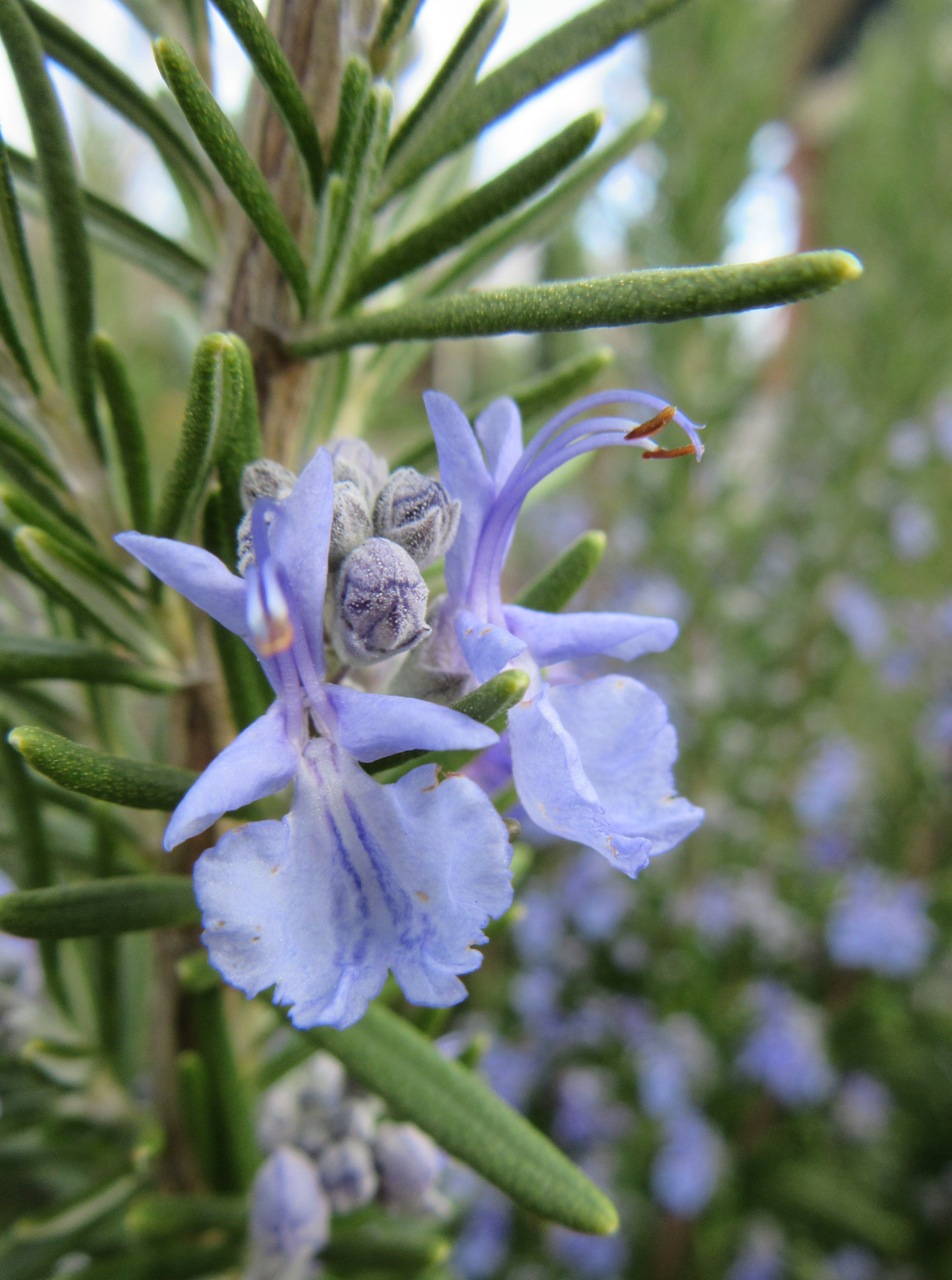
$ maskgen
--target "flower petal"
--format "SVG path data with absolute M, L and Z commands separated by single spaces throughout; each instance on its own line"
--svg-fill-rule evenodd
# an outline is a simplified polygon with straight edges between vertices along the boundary
M 599 796 L 587 775 L 577 744 L 560 719 L 551 702 L 552 689 L 546 687 L 540 694 L 510 710 L 508 720 L 514 780 L 520 800 L 530 818 L 543 829 L 559 837 L 591 847 L 632 878 L 647 865 L 651 841 L 639 834 L 613 830 Z
M 328 552 L 333 511 L 333 470 L 330 455 L 320 448 L 301 473 L 288 497 L 281 502 L 276 513 L 270 536 L 271 549 L 282 572 L 304 628 L 308 648 L 317 674 L 323 673 L 323 627 L 322 616 L 326 584 Z
M 247 627 L 245 605 L 245 585 L 242 579 L 229 571 L 217 557 L 202 548 L 174 540 L 129 532 L 116 535 L 115 541 L 143 564 L 157 577 L 235 634 L 247 639 Z
M 466 993 L 457 975 L 478 967 L 481 957 L 472 947 L 486 939 L 482 931 L 489 918 L 504 912 L 511 900 L 508 841 L 505 826 L 484 794 L 470 781 L 455 776 L 439 783 L 435 767 L 416 769 L 392 786 L 382 787 L 366 775 L 352 757 L 326 739 L 315 739 L 306 747 L 291 813 L 281 822 L 256 823 L 228 834 L 195 865 L 195 883 L 211 960 L 227 980 L 251 996 L 274 984 L 276 1002 L 290 1004 L 292 1022 L 301 1027 L 329 1024 L 344 1028 L 361 1017 L 391 968 L 408 998 L 418 1004 L 444 1005 L 458 1002 Z
M 669 619 L 608 612 L 588 612 L 557 614 L 536 611 L 508 604 L 503 611 L 509 630 L 525 642 L 535 660 L 543 666 L 577 658 L 601 654 L 629 661 L 648 653 L 666 651 L 677 637 L 678 629 L 676 622 Z
M 457 599 L 464 598 L 470 582 L 476 550 L 485 520 L 492 507 L 495 495 L 494 486 L 481 452 L 479 442 L 464 413 L 450 397 L 438 392 L 428 391 L 423 396 L 438 453 L 441 482 L 451 497 L 462 501 L 462 514 L 456 538 L 445 559 L 445 573 L 448 590 Z
M 488 468 L 492 475 L 497 493 L 523 454 L 522 427 L 518 405 L 510 398 L 501 398 L 490 403 L 475 421 L 474 428 L 484 452 Z
M 293 777 L 299 761 L 299 752 L 288 738 L 283 703 L 275 702 L 265 714 L 251 724 L 213 760 L 185 795 L 172 815 L 164 836 L 164 847 L 168 850 L 205 830 L 224 814 L 281 790 Z
M 456 616 L 456 635 L 467 664 L 479 682 L 483 683 L 497 674 L 514 658 L 526 649 L 526 643 L 505 629 L 484 622 L 470 611 L 462 610 Z
M 498 741 L 498 736 L 492 729 L 451 708 L 419 699 L 386 694 L 380 695 L 342 686 L 328 685 L 325 692 L 337 715 L 337 724 L 334 735 L 335 741 L 359 760 L 369 762 L 402 750 L 423 749 L 432 751 L 483 748 Z
M 635 680 L 621 676 L 610 676 L 576 685 L 563 685 L 550 689 L 551 706 L 575 742 L 587 776 L 598 795 L 611 829 L 649 839 L 651 857 L 666 851 L 688 836 L 703 821 L 703 810 L 676 796 L 672 768 L 677 755 L 677 734 L 668 721 L 666 707 L 658 695 Z

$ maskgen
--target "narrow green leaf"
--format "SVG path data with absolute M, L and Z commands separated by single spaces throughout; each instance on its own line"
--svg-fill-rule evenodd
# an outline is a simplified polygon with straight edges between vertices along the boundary
M 132 1254 L 127 1252 L 115 1256 L 103 1257 L 69 1273 L 73 1280 L 207 1280 L 211 1277 L 237 1276 L 243 1250 L 237 1242 L 222 1243 L 190 1240 L 183 1242 L 169 1242 L 157 1247 L 140 1247 Z M 41 1273 L 33 1270 L 28 1277 L 11 1277 L 11 1280 L 32 1280 Z M 189 1127 L 189 1137 L 193 1138 L 194 1130 Z M 52 1274 L 48 1270 L 44 1270 L 43 1275 Z
M 15 192 L 9 154 L 3 139 L 0 134 L 0 228 L 22 292 L 27 304 L 35 330 L 44 351 L 49 359 L 50 351 L 42 315 L 34 274 Z
M 0 339 L 6 346 L 34 394 L 40 394 L 40 384 L 30 359 L 29 354 L 19 332 L 10 306 L 0 280 Z
M 0 454 L 12 455 L 33 471 L 38 472 L 61 488 L 66 486 L 55 465 L 37 441 L 34 435 L 23 422 L 8 413 L 5 406 L 0 403 Z
M 199 1052 L 187 1050 L 180 1053 L 175 1061 L 179 1103 L 185 1128 L 204 1180 L 209 1187 L 217 1185 L 220 1154 L 213 1123 L 214 1103 L 207 1067 Z
M 77 555 L 42 529 L 31 526 L 21 526 L 14 532 L 13 541 L 22 569 L 52 598 L 66 605 L 77 619 L 143 657 L 147 662 L 160 666 L 172 664 L 168 652 L 153 633 L 141 610 L 135 608 L 92 568 L 87 558 Z
M 201 340 L 196 349 L 178 451 L 164 485 L 155 522 L 155 534 L 169 539 L 175 536 L 192 511 L 204 488 L 217 449 L 234 418 L 242 412 L 242 359 L 231 336 L 219 333 L 209 335 Z
M 212 1189 L 227 1192 L 243 1192 L 248 1189 L 262 1156 L 255 1137 L 253 1117 L 246 1083 L 238 1068 L 225 1013 L 223 988 L 219 986 L 187 997 L 188 1014 L 193 1025 L 196 1045 L 207 1070 L 212 1108 L 212 1122 L 218 1154 L 217 1178 Z
M 387 51 L 401 40 L 410 28 L 424 0 L 387 0 L 381 13 L 371 47 L 377 51 Z
M 124 875 L 72 884 L 9 893 L 0 897 L 0 929 L 17 936 L 44 939 L 103 937 L 158 928 L 194 925 L 200 921 L 200 912 L 195 902 L 191 876 Z
M 55 1210 L 41 1217 L 17 1219 L 13 1227 L 13 1234 L 22 1241 L 39 1242 L 49 1240 L 64 1240 L 77 1235 L 124 1205 L 134 1193 L 139 1183 L 138 1177 L 131 1174 L 124 1174 L 89 1194 L 81 1196 L 66 1208 Z
M 614 362 L 615 353 L 612 347 L 603 346 L 568 358 L 543 374 L 515 385 L 502 393 L 513 399 L 519 408 L 522 418 L 538 417 L 569 402 L 580 394 L 606 369 Z M 485 400 L 476 405 L 468 416 L 475 418 L 490 401 Z
M 433 163 L 425 158 L 435 152 L 445 156 L 451 148 L 441 149 L 439 139 L 448 118 L 453 119 L 452 105 L 471 85 L 479 68 L 501 29 L 507 14 L 507 0 L 483 0 L 431 83 L 397 130 L 390 145 L 383 181 L 378 197 L 381 203 Z
M 339 1268 L 345 1274 L 367 1271 L 396 1271 L 403 1277 L 415 1276 L 424 1269 L 446 1260 L 452 1248 L 452 1242 L 444 1236 L 434 1234 L 419 1222 L 380 1218 L 342 1227 L 335 1223 L 332 1229 L 331 1239 L 320 1254 L 322 1262 L 332 1269 Z
M 582 117 L 504 172 L 446 208 L 375 255 L 360 270 L 349 291 L 348 300 L 355 301 L 410 273 L 464 242 L 532 197 L 591 146 L 605 117 L 598 110 Z
M 429 132 L 424 145 L 414 149 L 410 164 L 405 162 L 391 179 L 391 190 L 397 190 L 408 185 L 438 161 L 454 153 L 477 137 L 484 129 L 543 88 L 610 49 L 622 39 L 675 7 L 681 0 L 602 0 L 533 44 L 458 97 L 437 128 Z
M 149 668 L 83 641 L 41 636 L 23 636 L 4 633 L 0 635 L 0 683 L 6 684 L 39 679 L 66 679 L 84 682 L 126 685 L 148 692 L 169 693 L 181 688 L 183 680 L 173 672 L 164 672 Z
M 260 80 L 285 124 L 303 160 L 313 196 L 318 197 L 323 185 L 325 169 L 321 144 L 311 112 L 296 80 L 291 65 L 258 9 L 250 0 L 212 0 L 245 50 Z
M 348 163 L 344 186 L 327 239 L 325 263 L 315 292 L 323 315 L 335 310 L 346 289 L 354 260 L 363 243 L 370 213 L 370 204 L 383 163 L 392 104 L 392 92 L 388 86 L 380 84 L 372 87 L 364 103 Z
M 212 195 L 213 185 L 205 165 L 165 115 L 159 105 L 113 62 L 80 36 L 64 22 L 32 0 L 21 0 L 47 54 L 152 141 L 180 190 L 184 187 L 190 191 L 191 202 L 199 200 L 198 187 Z
M 175 807 L 198 776 L 196 772 L 171 766 L 148 763 L 108 754 L 86 747 L 40 727 L 22 726 L 10 731 L 8 741 L 35 770 L 68 790 L 131 808 L 170 811 Z
M 76 407 L 93 444 L 101 451 L 100 432 L 96 413 L 94 384 L 88 354 L 93 325 L 92 267 L 84 229 L 82 199 L 75 172 L 68 133 L 57 97 L 45 68 L 42 45 L 19 0 L 0 0 L 0 40 L 4 42 L 23 101 L 37 154 L 37 173 L 44 198 L 50 230 L 65 332 L 70 380 Z
M 346 62 L 342 75 L 338 103 L 338 113 L 329 161 L 329 170 L 341 174 L 347 170 L 357 131 L 371 84 L 371 73 L 367 61 L 353 54 Z
M 248 1207 L 243 1197 L 219 1195 L 147 1194 L 135 1201 L 126 1213 L 125 1226 L 137 1237 L 156 1240 L 184 1234 L 200 1233 L 212 1228 L 244 1234 L 247 1226 Z
M 600 531 L 592 530 L 581 535 L 517 597 L 516 603 L 525 608 L 547 612 L 558 612 L 570 601 L 599 565 L 607 544 L 606 535 Z
M 421 339 L 459 338 L 517 332 L 554 332 L 645 323 L 664 323 L 796 302 L 858 277 L 863 269 L 857 259 L 846 251 L 821 251 L 788 256 L 754 264 L 646 270 L 583 280 L 471 292 L 405 303 L 393 309 L 346 319 L 289 346 L 290 353 L 303 358 L 355 346 Z
M 228 545 L 222 558 L 232 568 L 236 562 L 236 531 L 244 513 L 240 497 L 240 481 L 245 466 L 263 456 L 263 447 L 257 401 L 253 360 L 247 346 L 238 334 L 226 335 L 232 344 L 240 380 L 240 395 L 236 398 L 233 411 L 223 417 L 222 428 L 217 437 L 214 459 L 221 485 L 224 526 L 228 532 Z
M 36 786 L 21 757 L 7 740 L 7 725 L 0 725 L 0 776 L 6 789 L 8 810 L 12 816 L 22 868 L 22 881 L 27 887 L 26 891 L 43 891 L 53 881 L 53 860 L 41 812 L 41 805 Z M 59 950 L 54 942 L 42 941 L 39 948 L 41 963 L 47 987 L 56 1002 L 62 1007 L 67 1007 L 61 972 Z
M 84 536 L 74 531 L 73 527 L 64 523 L 55 512 L 44 507 L 28 495 L 9 485 L 0 484 L 0 501 L 18 522 L 41 529 L 52 539 L 81 562 L 91 576 L 99 575 L 127 591 L 136 591 L 134 585 L 117 566 L 105 557 L 88 535 Z
M 521 670 L 505 670 L 452 704 L 452 709 L 468 716 L 479 723 L 488 724 L 503 716 L 522 699 L 529 684 L 529 676 Z M 408 750 L 363 765 L 365 771 L 371 774 L 378 774 L 416 760 L 432 760 L 435 753 L 419 750 Z
M 181 45 L 168 37 L 155 41 L 154 50 L 159 70 L 209 158 L 259 233 L 288 280 L 303 314 L 307 305 L 307 274 L 301 254 L 264 178 L 241 141 L 237 132 L 214 99 L 198 71 Z
M 209 266 L 192 252 L 157 232 L 117 206 L 84 189 L 81 191 L 87 233 L 92 241 L 150 273 L 196 302 L 202 298 L 209 273 Z M 39 196 L 36 166 L 31 158 L 10 149 L 9 156 L 18 191 L 24 206 L 32 212 L 43 214 L 42 202 Z
M 151 527 L 152 505 L 149 461 L 143 425 L 124 363 L 115 346 L 105 333 L 97 333 L 92 342 L 92 355 L 109 409 L 132 524 L 138 531 L 148 533 Z
M 785 1216 L 803 1218 L 851 1238 L 863 1241 L 887 1256 L 906 1257 L 912 1244 L 913 1228 L 903 1217 L 871 1199 L 838 1171 L 823 1164 L 789 1163 L 769 1179 L 767 1193 L 779 1203 Z
M 375 1003 L 359 1023 L 342 1031 L 322 1028 L 305 1033 L 313 1044 L 335 1055 L 364 1086 L 384 1099 L 394 1113 L 421 1126 L 448 1153 L 470 1166 L 523 1207 L 543 1217 L 582 1232 L 611 1235 L 618 1227 L 617 1213 L 608 1198 L 542 1134 L 492 1092 L 474 1073 L 443 1057 L 431 1041 L 398 1016 Z

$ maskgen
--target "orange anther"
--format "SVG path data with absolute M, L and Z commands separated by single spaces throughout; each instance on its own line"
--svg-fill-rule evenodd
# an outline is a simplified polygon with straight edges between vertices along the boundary
M 646 438 L 658 432 L 671 421 L 675 414 L 676 410 L 674 406 L 668 405 L 653 417 L 645 422 L 635 427 L 625 435 L 624 440 L 634 440 Z

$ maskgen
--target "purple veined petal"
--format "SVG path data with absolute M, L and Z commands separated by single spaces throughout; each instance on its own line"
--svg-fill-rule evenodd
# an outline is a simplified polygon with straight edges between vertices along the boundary
M 331 458 L 325 449 L 319 449 L 301 473 L 288 497 L 278 506 L 270 534 L 271 549 L 279 566 L 289 593 L 296 621 L 303 626 L 312 663 L 318 676 L 323 675 L 323 612 L 327 573 L 328 552 L 333 511 L 333 472 Z
M 116 535 L 115 541 L 150 570 L 156 576 L 229 630 L 248 640 L 244 580 L 229 571 L 217 557 L 202 548 L 174 540 L 129 532 Z
M 478 439 L 464 413 L 449 396 L 429 390 L 423 397 L 438 453 L 441 483 L 452 498 L 460 500 L 462 504 L 460 525 L 454 542 L 445 559 L 445 573 L 448 590 L 455 599 L 463 600 L 470 587 L 473 567 L 484 523 L 493 505 L 495 488 L 483 458 Z
M 613 829 L 595 787 L 587 775 L 578 746 L 550 702 L 553 689 L 547 687 L 529 702 L 523 702 L 509 712 L 508 725 L 513 765 L 513 776 L 519 798 L 529 817 L 543 829 L 561 838 L 591 847 L 632 878 L 648 864 L 651 841 L 641 833 Z
M 678 634 L 677 623 L 668 619 L 609 612 L 585 612 L 565 614 L 546 613 L 507 604 L 503 610 L 507 625 L 512 633 L 524 641 L 536 662 L 543 666 L 577 658 L 601 654 L 629 661 L 648 653 L 664 651 L 672 645 Z
M 168 850 L 205 830 L 226 813 L 281 790 L 294 776 L 300 757 L 300 751 L 289 738 L 284 705 L 277 700 L 265 714 L 251 724 L 213 760 L 185 795 L 173 813 L 165 833 L 164 847 Z
M 523 454 L 522 427 L 518 406 L 510 398 L 502 398 L 492 402 L 477 418 L 474 425 L 475 431 L 484 451 L 487 465 L 498 492 Z
M 327 685 L 325 692 L 336 713 L 335 741 L 360 761 L 369 762 L 403 750 L 423 749 L 432 751 L 483 748 L 498 742 L 498 736 L 492 729 L 449 707 L 415 698 L 392 695 L 380 695 L 338 685 Z
M 503 628 L 484 622 L 473 613 L 462 609 L 457 615 L 455 623 L 457 639 L 467 664 L 479 682 L 483 683 L 497 674 L 514 658 L 526 650 L 526 643 Z
M 703 819 L 704 811 L 676 794 L 672 770 L 677 754 L 677 734 L 668 721 L 666 706 L 654 692 L 627 676 L 608 676 L 579 684 L 555 686 L 549 690 L 552 708 L 579 751 L 586 774 L 599 797 L 611 830 L 646 838 L 651 857 L 667 851 L 694 831 Z
M 477 785 L 456 776 L 440 782 L 434 766 L 414 770 L 394 785 L 383 787 L 370 779 L 351 756 L 326 739 L 313 739 L 305 750 L 290 814 L 281 822 L 255 823 L 227 834 L 195 864 L 195 884 L 211 961 L 228 982 L 252 996 L 273 985 L 276 1003 L 291 1005 L 291 1019 L 299 1028 L 327 1024 L 344 1027 L 358 1020 L 381 988 L 390 968 L 411 1002 L 439 1006 L 457 1003 L 466 993 L 458 975 L 478 967 L 481 957 L 473 948 L 485 940 L 483 930 L 489 918 L 501 914 L 510 904 L 509 845 L 505 826 Z

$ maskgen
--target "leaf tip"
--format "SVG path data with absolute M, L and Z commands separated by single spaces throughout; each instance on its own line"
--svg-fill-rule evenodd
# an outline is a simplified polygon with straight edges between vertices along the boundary
M 851 252 L 843 250 L 839 250 L 834 252 L 840 276 L 843 281 L 850 281 L 858 279 L 863 275 L 864 269 L 863 265 L 859 258 Z

